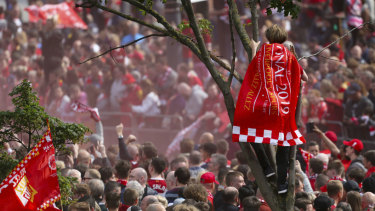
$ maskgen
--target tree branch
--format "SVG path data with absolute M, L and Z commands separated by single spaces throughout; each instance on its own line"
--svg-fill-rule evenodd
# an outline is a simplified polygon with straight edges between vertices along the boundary
M 354 28 L 349 31 L 337 39 L 333 42 L 328 45 L 317 52 L 313 54 L 308 56 L 304 56 L 298 59 L 298 61 L 302 60 L 303 59 L 307 59 L 311 57 L 316 56 L 323 52 L 323 51 L 327 49 L 338 42 L 339 41 L 351 33 L 355 30 L 356 30 L 368 24 L 372 24 L 372 22 L 366 22 L 362 24 L 357 27 Z
M 213 60 L 219 65 L 225 69 L 230 72 L 231 71 L 231 67 L 220 59 L 215 55 L 213 55 L 210 51 L 209 53 L 212 60 Z M 235 69 L 233 73 L 235 78 L 241 83 L 242 83 L 243 79 L 238 73 Z
M 231 36 L 232 54 L 232 60 L 230 74 L 227 82 L 228 86 L 229 90 L 230 89 L 232 81 L 234 74 L 233 75 L 235 67 L 236 52 L 234 39 L 233 28 L 233 23 L 232 19 L 233 15 L 233 10 L 230 10 L 229 13 L 229 24 Z
M 214 80 L 219 86 L 219 87 L 224 93 L 225 83 L 225 82 L 220 76 L 216 70 L 212 62 L 204 41 L 204 39 L 199 29 L 199 27 L 196 21 L 193 9 L 190 0 L 181 0 L 182 4 L 186 12 L 189 19 L 189 24 L 193 31 L 197 41 L 199 50 L 200 50 L 201 54 L 201 59 L 204 64 L 205 62 L 205 64 Z
M 120 48 L 124 48 L 128 46 L 132 45 L 142 40 L 146 39 L 150 37 L 164 37 L 169 35 L 163 34 L 151 34 L 149 35 L 148 35 L 123 45 L 117 47 L 111 48 L 102 53 L 98 55 L 85 60 L 84 61 L 79 63 L 79 64 L 83 64 L 89 61 L 100 57 L 106 54 L 111 52 L 112 51 Z
M 228 6 L 229 6 L 229 10 L 232 11 L 232 17 L 233 23 L 239 36 L 243 46 L 248 56 L 248 60 L 250 61 L 252 60 L 251 56 L 252 54 L 252 50 L 250 46 L 250 39 L 247 33 L 247 32 L 241 22 L 236 3 L 232 0 L 227 0 Z
M 256 42 L 258 42 L 259 35 L 258 18 L 257 5 L 257 1 L 255 0 L 249 0 L 249 4 L 251 12 L 251 20 L 253 36 L 253 40 Z

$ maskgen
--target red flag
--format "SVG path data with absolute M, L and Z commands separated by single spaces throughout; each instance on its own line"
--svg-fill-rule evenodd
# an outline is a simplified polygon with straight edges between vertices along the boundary
M 305 171 L 308 176 L 309 174 L 309 161 L 310 159 L 316 157 L 310 153 L 306 151 L 301 148 L 299 148 L 299 149 L 304 160 L 306 164 L 306 171 Z
M 39 20 L 45 23 L 48 17 L 57 16 L 57 27 L 60 28 L 77 28 L 86 29 L 88 28 L 86 24 L 78 15 L 69 5 L 68 3 L 64 2 L 65 3 L 55 4 L 47 4 L 40 7 L 33 5 L 29 6 L 24 9 L 29 13 L 29 21 L 34 23 L 39 21 Z
M 55 150 L 52 141 L 50 130 L 49 129 L 38 143 L 27 155 L 13 170 L 3 181 L 0 185 L 0 198 L 1 210 L 10 211 L 16 210 L 18 211 L 45 210 L 47 207 L 50 210 L 54 210 L 52 204 L 60 199 L 60 192 L 56 170 L 55 157 Z
M 248 142 L 263 143 L 284 146 L 291 146 L 305 143 L 305 140 L 297 128 L 295 118 L 295 113 L 299 94 L 301 77 L 303 70 L 296 59 L 291 52 L 281 44 L 273 43 L 275 44 L 264 44 L 260 49 L 250 64 L 246 74 L 239 94 L 235 112 L 232 138 L 234 142 Z

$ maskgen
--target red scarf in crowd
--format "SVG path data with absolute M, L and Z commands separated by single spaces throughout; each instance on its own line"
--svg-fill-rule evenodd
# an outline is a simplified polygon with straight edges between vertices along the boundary
M 300 81 L 303 70 L 294 55 L 282 45 L 283 44 L 263 44 L 250 64 L 246 74 L 239 94 L 235 112 L 232 137 L 234 142 L 247 142 L 264 143 L 283 146 L 291 146 L 305 143 L 305 140 L 297 128 L 295 119 L 295 115 L 300 87 Z
M 49 129 L 38 143 L 4 180 L 0 185 L 0 198 L 1 210 L 33 211 L 36 210 L 60 210 L 53 207 L 53 203 L 60 199 L 60 192 L 56 170 L 55 157 L 55 150 L 52 142 L 50 130 Z

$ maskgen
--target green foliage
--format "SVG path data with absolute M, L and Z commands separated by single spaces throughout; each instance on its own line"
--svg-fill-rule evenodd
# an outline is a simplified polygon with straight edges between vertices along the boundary
M 207 33 L 211 34 L 213 30 L 213 26 L 209 20 L 205 19 L 201 19 L 199 20 L 198 21 L 198 25 L 200 29 L 201 32 Z
M 273 8 L 278 10 L 276 11 L 279 12 L 279 13 L 283 11 L 285 17 L 291 15 L 293 19 L 297 18 L 300 10 L 300 7 L 294 3 L 293 4 L 293 0 L 271 0 L 270 3 L 270 7 L 267 8 L 267 15 L 271 15 L 272 13 L 271 9 Z M 301 2 L 301 0 L 297 0 L 300 2 Z
M 1 152 L 3 153 L 0 153 L 0 170 L 1 168 L 0 175 L 0 181 L 4 181 L 2 180 L 5 179 L 13 169 L 19 162 L 18 160 L 12 158 L 9 154 L 5 152 Z
M 15 87 L 9 95 L 14 98 L 12 100 L 14 107 L 14 111 L 0 111 L 0 128 L 3 128 L 0 132 L 0 146 L 7 142 L 14 141 L 21 143 L 28 153 L 40 139 L 45 131 L 47 130 L 47 118 L 49 121 L 52 135 L 53 143 L 58 153 L 66 150 L 65 143 L 80 143 L 84 142 L 84 134 L 91 131 L 89 129 L 81 124 L 77 124 L 65 123 L 57 118 L 49 116 L 39 104 L 39 100 L 34 91 L 32 90 L 31 83 L 25 80 Z
M 76 178 L 69 177 L 65 177 L 61 175 L 61 173 L 60 169 L 57 169 L 57 172 L 60 190 L 61 197 L 61 201 L 64 206 L 72 203 L 76 201 L 72 200 L 71 196 L 73 196 L 73 190 L 76 184 L 78 183 Z

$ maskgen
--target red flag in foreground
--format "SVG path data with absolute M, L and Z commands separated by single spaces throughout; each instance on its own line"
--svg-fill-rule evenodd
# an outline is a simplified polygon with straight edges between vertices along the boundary
M 86 29 L 88 28 L 86 24 L 78 15 L 69 5 L 68 3 L 64 2 L 65 3 L 55 4 L 47 4 L 40 7 L 33 5 L 29 6 L 24 9 L 29 13 L 29 21 L 34 23 L 40 21 L 44 22 L 45 24 L 46 19 L 53 16 L 57 16 L 57 27 L 60 28 L 77 28 Z
M 44 210 L 48 208 L 51 210 L 53 203 L 60 199 L 60 192 L 56 170 L 55 155 L 55 150 L 52 141 L 50 130 L 49 129 L 38 143 L 4 180 L 0 185 L 0 200 L 1 210 L 7 211 L 11 211 L 15 210 L 20 211 L 27 211 Z
M 275 44 L 264 44 L 260 49 L 250 64 L 241 87 L 235 111 L 232 136 L 234 142 L 250 142 L 261 143 L 284 146 L 290 146 L 302 144 L 306 141 L 297 128 L 295 119 L 295 115 L 300 87 L 301 76 L 303 71 L 297 60 L 288 49 L 281 44 L 273 43 Z

